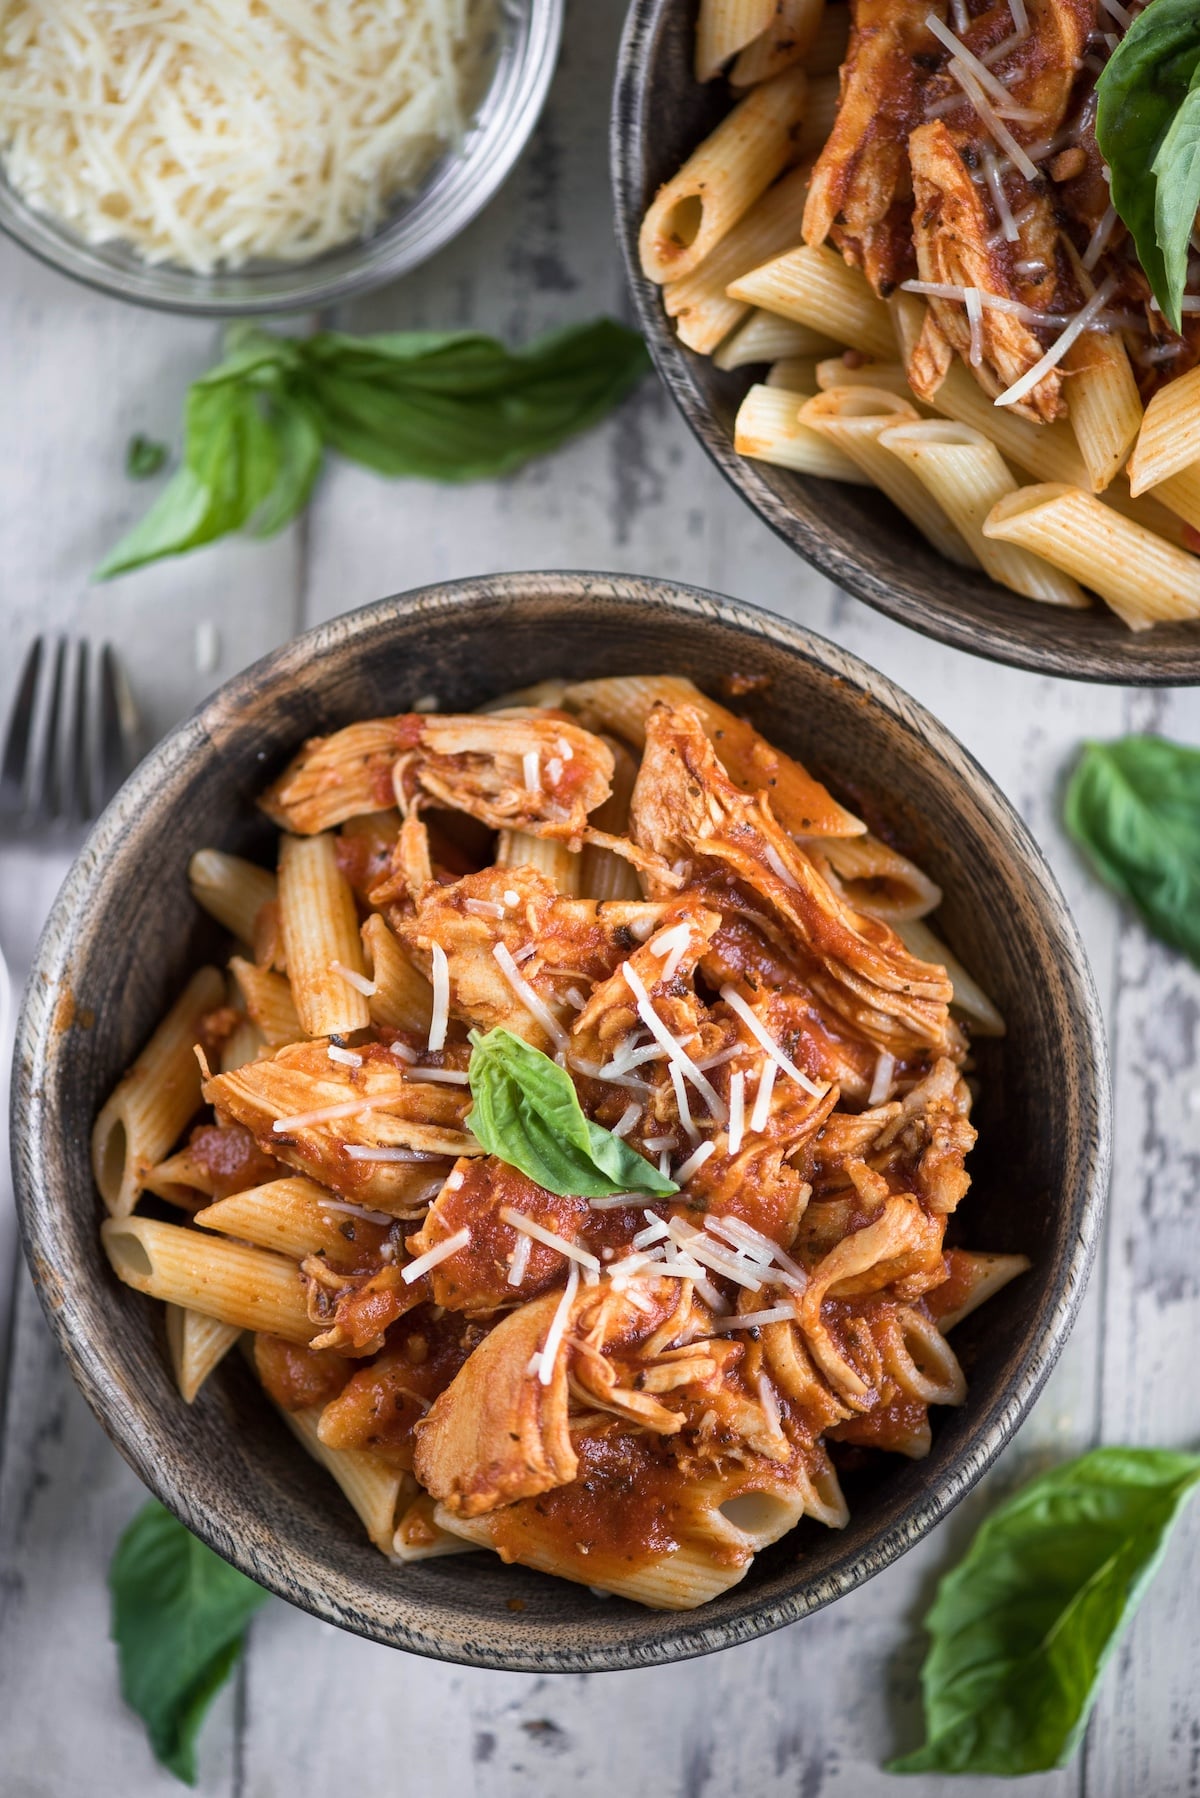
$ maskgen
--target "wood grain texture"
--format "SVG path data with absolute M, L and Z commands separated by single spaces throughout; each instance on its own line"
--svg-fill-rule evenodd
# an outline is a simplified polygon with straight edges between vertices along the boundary
M 1028 1473 L 1100 1438 L 1197 1446 L 1178 1380 L 1145 1387 L 1138 1343 L 1119 1336 L 1101 1366 L 1099 1321 L 1110 1290 L 1130 1290 L 1123 1241 L 1143 1239 L 1141 1152 L 1147 1110 L 1166 1105 L 1157 1164 L 1177 1170 L 1196 1149 L 1200 1120 L 1172 1097 L 1200 1086 L 1195 1043 L 1142 1078 L 1128 1029 L 1114 1039 L 1117 1165 L 1107 1239 L 1072 1337 L 1031 1417 L 998 1465 L 942 1526 L 857 1594 L 764 1641 L 679 1667 L 552 1679 L 441 1666 L 360 1641 L 280 1604 L 255 1619 L 243 1678 L 220 1700 L 201 1742 L 202 1798 L 320 1798 L 346 1781 L 345 1742 L 355 1742 L 355 1788 L 367 1798 L 431 1791 L 453 1798 L 591 1798 L 615 1788 L 634 1798 L 874 1798 L 935 1787 L 881 1774 L 881 1759 L 916 1742 L 920 1618 L 939 1570 L 957 1554 L 992 1499 Z M 1124 982 L 1159 952 L 1083 868 L 1058 828 L 1058 780 L 1079 739 L 1152 723 L 1141 697 L 1021 674 L 959 655 L 840 595 L 761 524 L 715 470 L 662 390 L 649 382 L 618 416 L 549 463 L 464 491 L 388 482 L 343 466 L 324 480 L 292 561 L 263 563 L 260 547 L 234 544 L 164 569 L 165 589 L 152 600 L 134 576 L 117 638 L 169 725 L 213 684 L 195 672 L 191 632 L 198 609 L 230 631 L 219 677 L 298 627 L 410 584 L 493 568 L 550 565 L 630 568 L 723 590 L 823 632 L 888 672 L 955 730 L 1009 795 L 1045 849 L 1085 939 L 1110 1027 L 1132 1002 Z M 110 1547 L 143 1493 L 73 1388 L 29 1290 L 22 1305 L 0 1484 L 0 1677 L 5 1798 L 155 1798 L 180 1788 L 157 1768 L 118 1696 L 103 1584 Z M 106 596 L 86 593 L 81 574 L 144 498 L 121 474 L 125 426 L 171 432 L 188 371 L 209 357 L 212 328 L 162 320 L 95 302 L 0 243 L 0 387 L 6 395 L 0 542 L 22 577 L 3 582 L 14 642 L 37 624 L 108 615 Z M 415 277 L 339 318 L 352 328 L 458 323 L 516 332 L 621 306 L 625 289 L 612 242 L 604 141 L 621 8 L 572 3 L 560 73 L 538 137 L 509 185 L 466 238 Z M 1084 1756 L 1071 1769 L 1024 1782 L 1021 1797 L 1181 1798 L 1196 1791 L 1199 1513 L 1185 1521 L 1122 1657 L 1110 1668 Z M 0 943 L 27 929 L 28 884 L 9 883 L 7 854 L 0 876 Z M 1200 1303 L 1185 1290 L 1168 1315 L 1180 1363 L 1200 1336 Z M 1189 692 L 1173 695 L 1158 725 L 1200 743 L 1200 706 Z M 1200 1263 L 1193 1239 L 1178 1233 L 1157 1265 Z M 958 1780 L 954 1798 L 1000 1798 L 1000 1781 Z M 1118 1323 L 1126 1334 L 1155 1309 L 1120 1302 Z M 87 552 L 68 558 L 59 546 L 66 529 L 88 536 Z M 70 501 L 43 498 L 61 468 L 71 472 Z M 235 630 L 259 633 L 239 659 Z M 195 581 L 174 605 L 171 583 Z
M 1185 684 L 1200 681 L 1200 629 L 1177 623 L 1134 635 L 1102 603 L 1078 614 L 1024 600 L 976 571 L 963 571 L 944 561 L 879 492 L 805 476 L 740 457 L 733 450 L 733 420 L 740 400 L 759 371 L 719 372 L 709 360 L 683 348 L 664 312 L 659 288 L 642 276 L 637 251 L 638 231 L 648 202 L 729 108 L 723 82 L 697 86 L 692 62 L 694 7 L 675 0 L 635 0 L 629 11 L 618 61 L 611 148 L 618 231 L 638 317 L 660 373 L 689 425 L 722 473 L 782 539 L 842 587 L 881 611 L 960 649 L 1022 667 L 1087 680 Z

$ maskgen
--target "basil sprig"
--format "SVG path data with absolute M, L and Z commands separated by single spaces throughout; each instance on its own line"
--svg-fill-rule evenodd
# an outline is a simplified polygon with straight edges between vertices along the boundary
M 1064 816 L 1068 829 L 1105 881 L 1133 904 L 1152 931 L 1200 965 L 1200 750 L 1153 735 L 1132 735 L 1114 741 L 1087 743 L 1067 785 Z
M 474 332 L 410 332 L 358 337 L 328 331 L 305 339 L 277 336 L 252 326 L 236 325 L 227 333 L 225 360 L 191 385 L 185 409 L 185 443 L 180 467 L 155 504 L 96 571 L 101 580 L 189 550 L 244 527 L 263 537 L 280 530 L 305 506 L 329 449 L 386 475 L 464 481 L 500 476 L 588 428 L 608 412 L 646 372 L 650 363 L 640 335 L 603 318 L 554 332 L 517 351 Z
M 1111 201 L 1132 235 L 1138 256 L 1166 319 L 1177 332 L 1181 327 L 1181 303 L 1186 284 L 1189 243 L 1200 201 L 1200 11 L 1195 0 L 1154 0 L 1132 22 L 1097 82 L 1096 143 L 1111 172 Z
M 934 1640 L 922 1671 L 927 1744 L 889 1765 L 892 1772 L 1027 1774 L 1067 1764 L 1083 1735 L 1105 1664 L 1162 1559 L 1172 1524 L 1200 1480 L 1200 1455 L 1131 1448 L 1096 1450 L 1027 1484 L 982 1525 L 964 1559 L 942 1581 L 925 1625 Z
M 195 1739 L 211 1701 L 230 1674 L 242 1650 L 247 1623 L 269 1594 L 213 1553 L 154 1500 L 144 1506 L 121 1537 L 111 1565 L 112 1635 L 118 1649 L 122 1695 L 144 1721 L 154 1754 L 177 1778 L 194 1785 L 196 1777 Z
M 518 1169 L 546 1190 L 564 1196 L 607 1197 L 629 1192 L 669 1198 L 680 1188 L 620 1137 L 586 1119 L 569 1074 L 546 1055 L 502 1027 L 482 1035 L 473 1032 L 469 1076 L 473 1105 L 466 1124 L 488 1153 Z

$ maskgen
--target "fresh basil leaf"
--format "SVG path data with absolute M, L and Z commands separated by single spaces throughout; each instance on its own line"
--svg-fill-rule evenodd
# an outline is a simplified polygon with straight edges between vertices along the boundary
M 389 334 L 358 339 L 328 332 L 305 343 L 304 390 L 320 420 L 327 443 L 343 455 L 387 475 L 463 481 L 499 476 L 554 448 L 566 438 L 587 429 L 621 400 L 650 366 L 641 337 L 606 318 L 552 333 L 515 352 L 481 334 Z
M 1166 319 L 1177 332 L 1181 327 L 1181 302 L 1185 287 L 1189 242 L 1200 201 L 1200 15 L 1194 0 L 1154 0 L 1133 21 L 1097 81 L 1096 142 L 1111 172 L 1111 201 L 1133 237 L 1139 259 Z
M 1161 1561 L 1172 1524 L 1200 1480 L 1200 1455 L 1131 1448 L 1096 1450 L 1028 1483 L 984 1522 L 963 1560 L 942 1581 L 925 1625 L 934 1640 L 922 1670 L 927 1744 L 890 1764 L 890 1771 L 1022 1775 L 1065 1765 L 1081 1740 L 1105 1664 Z
M 1064 809 L 1066 826 L 1106 882 L 1133 903 L 1150 930 L 1200 965 L 1200 751 L 1154 735 L 1134 735 L 1106 743 L 1087 743 L 1068 783 Z
M 270 416 L 275 439 L 277 462 L 275 482 L 249 523 L 255 536 L 270 537 L 287 525 L 306 506 L 322 466 L 324 450 L 320 431 L 306 405 L 289 398 L 272 401 Z
M 132 479 L 147 479 L 158 473 L 165 464 L 169 453 L 166 445 L 138 433 L 129 440 L 126 452 L 126 473 Z
M 230 1674 L 242 1649 L 248 1620 L 269 1594 L 209 1550 L 155 1501 L 148 1502 L 124 1531 L 114 1555 L 108 1578 L 112 1597 L 111 1633 L 119 1652 L 122 1697 L 143 1718 L 155 1757 L 181 1780 L 194 1785 L 196 1776 L 195 1747 L 197 1733 L 213 1697 Z
M 668 1198 L 680 1188 L 626 1142 L 586 1118 L 568 1073 L 546 1055 L 502 1027 L 483 1035 L 473 1033 L 469 1075 L 473 1106 L 466 1123 L 488 1153 L 518 1169 L 547 1190 L 563 1196 L 606 1197 L 629 1191 Z

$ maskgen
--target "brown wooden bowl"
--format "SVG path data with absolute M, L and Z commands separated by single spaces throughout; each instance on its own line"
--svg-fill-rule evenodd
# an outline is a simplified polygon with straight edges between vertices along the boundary
M 805 476 L 737 455 L 733 446 L 733 422 L 742 397 L 764 368 L 724 372 L 680 343 L 662 305 L 660 290 L 641 273 L 637 250 L 639 226 L 651 198 L 730 108 L 724 81 L 699 86 L 692 71 L 695 0 L 633 0 L 620 47 L 612 115 L 610 152 L 617 230 L 640 324 L 659 372 L 691 429 L 726 478 L 779 536 L 841 588 L 916 631 L 980 656 L 1034 671 L 1108 683 L 1200 684 L 1200 623 L 1163 625 L 1134 634 L 1099 600 L 1085 613 L 1024 600 L 977 571 L 962 570 L 939 556 L 901 513 L 877 490 Z
M 1084 1284 L 1105 1200 L 1110 1127 L 1103 1024 L 1084 952 L 1057 885 L 1020 819 L 971 756 L 922 707 L 850 654 L 779 619 L 692 588 L 622 576 L 538 573 L 459 581 L 386 600 L 311 631 L 232 680 L 144 761 L 96 826 L 57 900 L 39 949 L 19 1027 L 13 1098 L 15 1182 L 27 1255 L 46 1314 L 90 1406 L 141 1479 L 198 1535 L 253 1578 L 314 1614 L 378 1641 L 447 1660 L 518 1670 L 584 1671 L 669 1662 L 753 1638 L 820 1607 L 879 1571 L 935 1524 L 980 1476 L 1026 1414 L 1064 1342 Z M 743 1583 L 694 1614 L 657 1613 L 479 1555 L 393 1566 L 372 1548 L 332 1480 L 301 1451 L 235 1355 L 187 1407 L 173 1387 L 161 1306 L 117 1283 L 101 1250 L 88 1144 L 97 1110 L 195 964 L 219 941 L 190 898 L 185 874 L 191 852 L 208 843 L 254 855 L 274 841 L 253 801 L 307 735 L 406 708 L 428 693 L 449 709 L 471 708 L 504 689 L 552 676 L 671 670 L 717 693 L 731 671 L 770 678 L 747 708 L 765 731 L 854 803 L 889 818 L 899 842 L 947 891 L 939 922 L 962 959 L 981 974 L 1010 1023 L 1005 1041 L 979 1044 L 979 1140 L 963 1222 L 971 1244 L 1030 1255 L 1033 1268 L 967 1321 L 955 1338 L 971 1384 L 965 1407 L 935 1415 L 933 1453 L 921 1464 L 890 1458 L 845 1481 L 852 1521 L 842 1534 L 808 1523 L 760 1556 Z

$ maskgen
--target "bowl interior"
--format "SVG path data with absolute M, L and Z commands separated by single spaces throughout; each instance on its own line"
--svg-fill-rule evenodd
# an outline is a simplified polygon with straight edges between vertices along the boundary
M 681 344 L 663 308 L 659 288 L 642 275 L 637 254 L 637 235 L 647 203 L 730 108 L 722 80 L 701 87 L 694 79 L 692 61 L 696 7 L 690 0 L 633 0 L 622 40 L 612 121 L 612 167 L 618 230 L 639 320 L 659 370 L 691 428 L 727 478 L 776 532 L 844 589 L 913 629 L 976 654 L 1038 671 L 1108 682 L 1189 684 L 1200 680 L 1200 624 L 1166 624 L 1134 634 L 1100 601 L 1087 612 L 1067 611 L 1023 599 L 977 572 L 960 570 L 940 557 L 879 491 L 802 475 L 741 457 L 733 450 L 733 421 L 740 401 L 763 367 L 725 373 Z
M 29 207 L 0 173 L 0 227 L 37 255 L 69 275 L 116 296 L 168 310 L 213 316 L 266 314 L 330 304 L 410 272 L 464 229 L 502 184 L 532 132 L 542 108 L 556 62 L 562 32 L 563 0 L 495 0 L 494 44 L 488 59 L 486 84 L 460 147 L 441 158 L 416 194 L 398 201 L 377 230 L 306 262 L 254 262 L 242 269 L 205 276 L 169 264 L 150 265 L 122 243 L 89 245 L 60 222 Z
M 92 1407 L 146 1482 L 204 1538 L 263 1583 L 314 1613 L 383 1642 L 447 1658 L 494 1666 L 580 1671 L 677 1659 L 754 1636 L 811 1611 L 876 1571 L 922 1534 L 981 1474 L 1029 1406 L 1063 1342 L 1086 1272 L 1105 1187 L 1108 1128 L 1103 1032 L 1083 950 L 1050 873 L 1016 816 L 972 759 L 923 711 L 853 657 L 780 621 L 690 589 L 620 577 L 542 574 L 471 581 L 390 600 L 320 628 L 238 677 L 151 755 L 104 816 L 74 870 L 44 935 L 21 1026 L 14 1097 L 16 1183 L 28 1253 L 48 1315 Z M 188 856 L 205 843 L 252 851 L 266 840 L 252 800 L 305 736 L 436 695 L 443 707 L 470 708 L 507 687 L 566 672 L 579 677 L 638 670 L 683 672 L 717 694 L 732 671 L 769 679 L 748 707 L 763 729 L 891 831 L 946 889 L 940 924 L 967 965 L 981 971 L 1011 1026 L 1004 1042 L 980 1045 L 979 1139 L 962 1236 L 980 1248 L 1028 1253 L 1034 1267 L 965 1324 L 955 1340 L 971 1382 L 967 1406 L 936 1416 L 932 1456 L 920 1465 L 892 1458 L 846 1480 L 852 1522 L 840 1535 L 807 1523 L 759 1559 L 744 1582 L 694 1615 L 657 1614 L 478 1555 L 394 1568 L 372 1550 L 334 1484 L 298 1448 L 234 1356 L 188 1409 L 175 1394 L 166 1357 L 161 1307 L 117 1284 L 100 1250 L 87 1144 L 94 1114 L 195 962 L 216 943 L 187 895 Z

